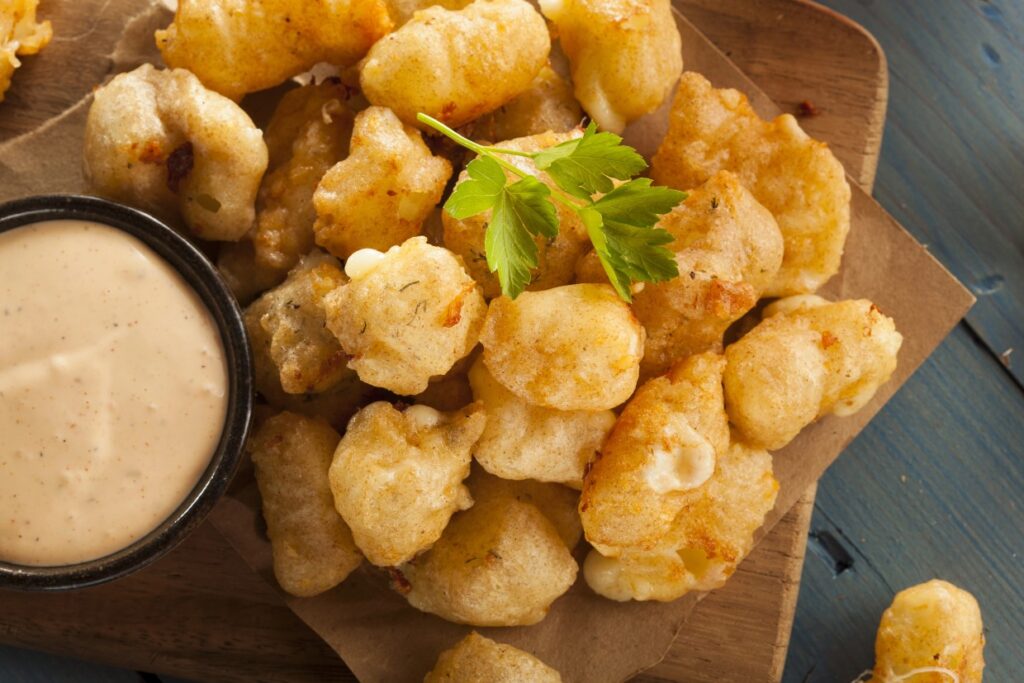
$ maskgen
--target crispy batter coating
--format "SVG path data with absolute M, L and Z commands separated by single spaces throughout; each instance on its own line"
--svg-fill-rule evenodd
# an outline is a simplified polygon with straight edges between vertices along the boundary
M 552 523 L 533 505 L 502 496 L 480 503 L 453 518 L 447 529 L 431 550 L 400 569 L 406 580 L 406 597 L 412 606 L 450 621 L 478 626 L 521 626 L 535 624 L 543 619 L 553 601 L 566 592 L 575 580 L 578 566 Z
M 328 471 L 335 448 L 340 438 L 339 434 L 324 421 L 286 412 L 282 412 L 266 420 L 251 440 L 249 447 L 262 500 L 262 508 L 272 546 L 275 577 L 283 589 L 292 595 L 306 597 L 321 593 L 340 583 L 363 561 L 350 530 L 334 508 L 328 480 Z
M 540 0 L 539 4 L 545 16 L 556 24 L 560 45 L 569 59 L 576 97 L 590 116 L 604 130 L 620 133 L 626 124 L 655 109 L 664 101 L 682 71 L 681 39 L 673 14 L 670 0 Z
M 772 473 L 772 460 L 769 453 L 734 443 L 717 461 L 714 475 L 702 486 L 687 493 L 685 502 L 668 533 L 656 547 L 648 551 L 632 549 L 623 551 L 616 557 L 606 557 L 593 549 L 584 563 L 584 579 L 594 591 L 613 600 L 674 600 L 693 590 L 706 591 L 721 587 L 753 547 L 754 534 L 774 505 L 779 486 Z
M 583 534 L 581 521 L 577 510 L 579 498 L 579 493 L 563 485 L 527 479 L 523 480 L 508 480 L 490 474 L 479 466 L 474 466 L 466 483 L 475 502 L 480 503 L 503 496 L 536 506 L 554 526 L 570 551 L 577 546 Z
M 426 675 L 423 683 L 561 683 L 562 679 L 558 672 L 530 654 L 509 645 L 496 642 L 481 636 L 474 631 L 450 648 L 440 654 L 433 670 Z
M 292 0 L 179 0 L 174 21 L 167 29 L 155 32 L 156 43 L 167 65 L 189 69 L 208 87 L 236 101 L 247 93 L 271 87 L 307 70 L 322 61 L 341 67 L 354 64 L 393 26 L 385 0 L 333 0 L 322 2 L 296 2 Z
M 426 406 L 412 406 L 401 412 L 387 402 L 375 402 L 360 410 L 351 421 L 335 452 L 330 471 L 330 483 L 336 509 L 352 530 L 356 543 L 371 563 L 380 566 L 395 566 L 408 561 L 438 540 L 453 513 L 470 507 L 474 502 L 462 482 L 470 473 L 471 449 L 484 427 L 485 415 L 479 405 L 473 404 L 456 413 L 444 414 Z
M 22 64 L 16 55 L 27 55 L 36 54 L 49 43 L 52 37 L 52 27 L 50 21 L 37 22 L 36 15 L 38 0 L 6 0 L 0 8 L 0 102 L 4 101 L 4 95 L 10 85 L 14 71 Z
M 260 131 L 242 109 L 225 97 L 206 89 L 192 73 L 181 69 L 159 71 L 147 63 L 132 71 L 119 75 L 95 92 L 85 128 L 84 171 L 95 192 L 169 218 L 179 212 L 195 237 L 212 240 L 234 241 L 243 237 L 254 224 L 256 194 L 268 162 L 267 149 Z
M 353 280 L 326 296 L 327 324 L 352 359 L 349 364 L 364 382 L 406 395 L 414 395 L 425 390 L 431 377 L 444 375 L 476 345 L 486 311 L 486 305 L 476 283 L 466 274 L 457 258 L 445 249 L 429 245 L 424 237 L 415 237 L 383 254 L 359 252 L 347 261 L 346 270 Z
M 548 64 L 540 70 L 528 89 L 496 110 L 467 124 L 460 132 L 468 137 L 483 140 L 508 140 L 553 132 L 557 133 L 569 131 L 579 125 L 583 116 L 582 110 L 574 97 L 571 84 Z
M 786 445 L 806 426 L 821 416 L 832 413 L 842 416 L 853 414 L 866 404 L 895 370 L 902 337 L 896 330 L 893 322 L 868 300 L 852 300 L 830 303 L 816 296 L 804 295 L 781 300 L 765 309 L 766 318 L 744 337 L 726 349 L 727 366 L 724 376 L 726 405 L 730 420 L 750 443 L 774 451 Z
M 403 124 L 391 110 L 383 107 L 370 107 L 356 116 L 349 157 L 335 165 L 322 177 L 313 197 L 316 213 L 316 242 L 340 258 L 347 258 L 358 249 L 367 248 L 385 250 L 420 233 L 424 221 L 440 200 L 453 168 L 446 158 L 432 155 L 417 129 Z
M 313 201 L 315 191 L 321 179 L 328 170 L 347 155 L 353 127 L 353 115 L 347 104 L 347 89 L 337 80 L 331 79 L 318 84 L 310 84 L 287 92 L 278 103 L 264 136 L 269 150 L 270 169 L 263 180 L 257 200 L 256 224 L 252 237 L 256 259 L 261 267 L 286 271 L 292 267 L 313 248 L 316 213 Z
M 532 272 L 532 280 L 526 290 L 536 291 L 569 284 L 573 281 L 575 265 L 590 247 L 589 237 L 577 213 L 558 203 L 556 207 L 559 224 L 559 233 L 553 240 L 539 235 L 534 238 L 538 251 L 538 265 Z M 492 212 L 487 211 L 463 220 L 455 219 L 446 212 L 442 213 L 445 246 L 463 258 L 469 273 L 482 287 L 484 296 L 491 299 L 501 295 L 500 283 L 496 275 L 489 270 L 485 254 L 485 233 Z M 546 132 L 531 136 L 497 143 L 501 148 L 528 152 L 538 151 L 581 136 L 583 131 L 577 129 L 561 133 Z M 539 172 L 531 159 L 523 157 L 504 155 L 506 161 L 548 183 L 552 182 L 546 173 Z M 468 176 L 464 170 L 459 177 L 459 182 L 465 181 Z M 511 182 L 516 179 L 506 170 L 506 175 Z
M 783 239 L 774 218 L 739 182 L 735 175 L 723 170 L 689 193 L 688 198 L 660 221 L 658 226 L 668 231 L 676 240 L 668 246 L 674 253 L 681 276 L 661 283 L 647 283 L 634 297 L 632 309 L 648 333 L 640 376 L 648 377 L 663 373 L 677 360 L 704 351 L 721 351 L 723 337 L 727 328 L 752 308 L 775 276 L 782 261 Z M 596 256 L 592 251 L 576 268 L 581 279 L 608 281 Z
M 814 292 L 838 271 L 850 222 L 850 190 L 842 166 L 825 143 L 809 138 L 790 114 L 784 114 L 767 123 L 758 117 L 744 95 L 732 89 L 715 89 L 703 76 L 689 71 L 682 76 L 672 109 L 669 130 L 652 162 L 652 177 L 659 183 L 683 189 L 696 187 L 720 170 L 731 170 L 776 219 L 785 241 L 784 261 L 773 283 L 766 290 L 767 297 Z
M 933 580 L 905 589 L 896 595 L 890 607 L 882 615 L 875 644 L 876 660 L 873 679 L 883 683 L 902 681 L 917 683 L 947 683 L 953 679 L 963 683 L 982 683 L 984 663 L 983 649 L 985 642 L 981 612 L 973 595 L 945 581 Z
M 287 271 L 265 266 L 257 261 L 253 243 L 250 239 L 244 239 L 237 242 L 225 242 L 221 244 L 217 258 L 217 268 L 231 291 L 240 304 L 245 306 L 263 292 L 281 283 L 287 275 Z
M 408 22 L 416 12 L 435 6 L 439 6 L 449 10 L 459 10 L 470 4 L 473 0 L 387 0 L 390 15 L 394 23 L 396 29 Z
M 598 458 L 586 475 L 580 506 L 580 511 L 588 541 L 607 555 L 613 555 L 623 548 L 654 548 L 670 530 L 676 517 L 690 499 L 690 492 L 704 484 L 713 474 L 716 460 L 728 449 L 729 434 L 721 381 L 725 360 L 720 354 L 706 353 L 682 360 L 666 375 L 650 380 L 638 389 L 619 417 Z
M 245 317 L 253 346 L 267 345 L 269 357 L 277 369 L 281 389 L 290 394 L 318 393 L 330 389 L 350 374 L 346 367 L 347 357 L 335 337 L 325 326 L 324 295 L 345 283 L 346 278 L 337 261 L 323 252 L 313 251 L 290 272 L 284 283 L 266 293 L 246 310 Z
M 405 123 L 416 124 L 416 113 L 423 112 L 453 127 L 460 126 L 499 107 L 529 88 L 533 79 L 545 64 L 550 50 L 550 38 L 542 16 L 526 0 L 477 0 L 462 9 L 453 11 L 436 5 L 419 12 L 402 27 L 378 41 L 370 50 L 361 67 L 360 84 L 367 98 L 372 104 L 390 107 Z
M 473 393 L 467 375 L 460 362 L 456 367 L 445 376 L 432 380 L 424 391 L 412 397 L 413 403 L 425 405 L 441 411 L 455 411 L 474 401 Z
M 491 375 L 514 394 L 535 405 L 562 410 L 606 410 L 625 402 L 636 388 L 644 345 L 645 331 L 609 284 L 576 284 L 535 292 L 524 292 L 515 301 L 503 296 L 491 302 L 480 340 L 484 348 L 483 359 Z
M 492 377 L 482 359 L 478 359 L 468 373 L 474 399 L 482 402 L 488 414 L 487 424 L 473 455 L 485 470 L 499 477 L 516 480 L 531 479 L 546 482 L 559 482 L 580 487 L 587 466 L 595 457 L 615 421 L 615 415 L 611 410 L 589 411 L 579 410 L 565 411 L 533 405 L 512 393 Z

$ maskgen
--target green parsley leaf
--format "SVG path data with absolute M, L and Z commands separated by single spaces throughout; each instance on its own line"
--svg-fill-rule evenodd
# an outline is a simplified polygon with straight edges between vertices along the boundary
M 558 232 L 558 222 L 555 208 L 550 200 L 550 189 L 536 178 L 528 176 L 510 185 L 505 186 L 497 196 L 494 204 L 491 219 L 485 231 L 485 253 L 489 269 L 497 273 L 503 294 L 515 299 L 532 280 L 531 270 L 538 265 L 537 245 L 532 237 L 539 235 L 554 238 Z
M 539 169 L 546 171 L 559 188 L 573 196 L 589 200 L 594 194 L 611 192 L 614 185 L 611 179 L 628 180 L 645 169 L 647 165 L 643 157 L 632 148 L 622 144 L 622 137 L 609 132 L 597 132 L 595 124 L 591 121 L 582 137 L 564 142 L 535 154 L 534 161 Z
M 457 184 L 444 206 L 445 211 L 458 220 L 463 220 L 492 208 L 507 182 L 505 172 L 494 158 L 481 156 L 471 161 L 466 168 L 468 178 Z
M 652 180 L 648 178 L 638 178 L 620 185 L 594 202 L 593 206 L 602 214 L 605 222 L 613 221 L 643 228 L 655 226 L 660 216 L 668 213 L 688 196 L 684 192 L 661 186 L 652 187 Z

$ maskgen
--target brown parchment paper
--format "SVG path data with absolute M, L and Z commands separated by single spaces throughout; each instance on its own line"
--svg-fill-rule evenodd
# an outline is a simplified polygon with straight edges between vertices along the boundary
M 17 74 L 7 103 L 0 105 L 0 200 L 41 193 L 86 191 L 80 168 L 82 131 L 92 89 L 112 74 L 146 61 L 161 63 L 152 43 L 152 30 L 169 22 L 169 12 L 149 0 L 50 0 L 55 12 L 42 13 L 54 21 L 55 42 Z M 863 410 L 849 418 L 827 417 L 804 431 L 791 445 L 775 454 L 775 471 L 782 485 L 777 504 L 760 535 L 771 528 L 933 350 L 968 309 L 974 298 L 853 181 L 852 226 L 841 273 L 822 292 L 833 298 L 870 298 L 895 320 L 905 339 L 896 375 Z M 528 628 L 478 629 L 486 635 L 528 650 L 561 671 L 566 682 L 597 683 L 620 681 L 660 661 L 700 596 L 695 594 L 673 603 L 615 603 L 594 596 L 581 580 L 554 604 L 546 620 Z M 470 630 L 415 610 L 388 588 L 385 576 L 364 564 L 342 586 L 313 599 L 295 599 L 282 593 L 282 599 L 341 656 L 362 682 L 420 681 L 438 654 Z M 242 469 L 229 495 L 211 514 L 214 524 L 255 571 L 274 586 L 270 555 L 250 470 Z M 686 68 L 701 72 L 718 87 L 735 87 L 748 94 L 763 117 L 777 114 L 777 108 L 723 55 L 680 15 Z M 649 157 L 666 129 L 667 106 L 628 128 L 625 138 Z M 29 116 L 43 102 L 54 112 L 52 97 L 67 105 L 60 114 L 20 137 L 3 139 L 12 117 Z

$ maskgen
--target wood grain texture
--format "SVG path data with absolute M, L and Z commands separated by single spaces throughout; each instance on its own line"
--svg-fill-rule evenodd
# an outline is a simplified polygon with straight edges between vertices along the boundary
M 4 640 L 127 665 L 144 670 L 170 672 L 205 680 L 350 680 L 336 658 L 235 558 L 212 529 L 204 529 L 162 564 L 113 587 L 94 589 L 78 596 L 32 596 L 32 602 L 20 604 L 24 619 L 38 619 L 55 627 L 35 638 L 25 638 L 18 622 L 18 596 L 4 596 L 9 628 L 0 628 Z M 804 122 L 807 128 L 830 142 L 856 178 L 870 182 L 885 105 L 879 73 L 884 75 L 884 59 L 872 41 L 859 31 L 796 0 L 769 0 L 758 4 L 701 0 L 685 3 L 687 13 L 754 76 L 760 85 L 788 111 L 805 98 L 813 100 L 823 113 Z M 746 561 L 728 587 L 705 599 L 664 664 L 650 674 L 664 680 L 776 680 L 784 657 L 811 501 L 807 497 Z M 830 24 L 835 36 L 804 47 L 803 58 L 830 68 L 806 67 L 793 77 L 782 75 L 795 67 L 788 40 L 809 24 L 819 33 Z M 45 111 L 45 93 L 38 95 L 29 120 Z
M 1009 346 L 1024 354 L 1021 326 L 1024 321 L 1024 268 L 1021 261 L 1024 233 L 1021 101 L 1024 96 L 1024 7 L 1018 2 L 826 0 L 827 4 L 865 24 L 885 46 L 892 73 L 892 94 L 876 190 L 877 199 L 975 290 L 980 300 L 967 318 L 821 480 L 812 529 L 835 534 L 855 559 L 853 568 L 835 576 L 830 563 L 808 552 L 785 678 L 786 683 L 831 683 L 848 681 L 872 664 L 874 635 L 881 613 L 897 590 L 938 575 L 973 591 L 980 603 L 986 627 L 986 681 L 1020 681 L 1024 667 L 1022 602 L 1024 537 L 1024 393 L 1020 389 L 1022 355 L 1010 356 L 1009 368 L 998 358 Z

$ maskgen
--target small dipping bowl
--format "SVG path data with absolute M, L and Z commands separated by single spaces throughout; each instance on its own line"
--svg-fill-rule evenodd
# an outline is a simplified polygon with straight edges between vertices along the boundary
M 238 466 L 250 426 L 253 406 L 253 378 L 251 354 L 239 306 L 212 264 L 193 244 L 162 222 L 145 213 L 117 203 L 89 196 L 53 195 L 31 197 L 0 204 L 0 233 L 40 222 L 60 220 L 90 221 L 118 229 L 140 240 L 168 263 L 194 291 L 208 311 L 219 333 L 227 372 L 227 398 L 224 424 L 219 441 L 207 466 L 192 489 L 174 511 L 151 531 L 122 549 L 97 559 L 59 566 L 29 566 L 0 561 L 0 588 L 53 591 L 82 588 L 106 582 L 129 574 L 151 563 L 171 550 L 199 525 L 224 493 Z

